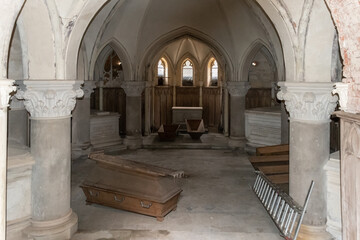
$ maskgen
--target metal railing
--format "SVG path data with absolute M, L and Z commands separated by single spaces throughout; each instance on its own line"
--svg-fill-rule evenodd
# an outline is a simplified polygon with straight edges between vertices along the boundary
M 282 191 L 279 187 L 274 184 L 260 171 L 256 171 L 257 177 L 253 186 L 253 190 L 281 233 L 281 236 L 288 240 L 296 240 L 299 232 L 300 228 L 308 203 L 314 185 L 314 181 L 312 181 L 305 200 L 304 206 L 299 206 L 289 195 Z

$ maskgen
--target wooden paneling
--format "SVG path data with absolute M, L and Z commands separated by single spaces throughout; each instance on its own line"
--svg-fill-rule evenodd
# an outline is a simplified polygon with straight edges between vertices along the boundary
M 176 106 L 187 107 L 199 107 L 200 92 L 200 88 L 198 87 L 176 87 Z
M 221 89 L 219 88 L 204 87 L 202 91 L 203 91 L 203 116 L 205 127 L 209 129 L 217 132 L 218 129 L 220 124 L 221 116 L 221 103 L 220 98 L 221 94 L 220 93 Z
M 261 107 L 271 107 L 272 98 L 271 97 L 271 89 L 269 88 L 250 88 L 246 96 L 246 106 L 245 104 L 246 109 Z
M 104 88 L 103 91 L 103 110 L 105 111 L 116 112 L 120 114 L 119 127 L 120 134 L 125 134 L 126 132 L 126 95 L 123 89 L 121 88 Z M 93 94 L 91 96 L 91 108 L 99 110 L 99 89 L 97 88 Z
M 172 117 L 173 95 L 173 87 L 169 86 L 158 86 L 154 88 L 154 128 L 157 129 L 163 124 L 171 124 L 172 122 Z

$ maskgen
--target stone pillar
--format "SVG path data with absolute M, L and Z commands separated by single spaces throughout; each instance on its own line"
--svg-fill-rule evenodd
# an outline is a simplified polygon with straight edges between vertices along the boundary
M 151 101 L 153 89 L 153 83 L 148 81 L 147 83 L 146 81 L 145 96 L 145 127 L 144 132 L 145 136 L 147 136 L 151 134 L 151 108 L 152 110 L 151 102 L 153 101 Z
M 288 144 L 289 142 L 289 119 L 288 121 L 289 116 L 286 110 L 285 105 L 282 101 L 281 106 L 281 144 Z
M 124 81 L 121 86 L 124 90 L 126 94 L 126 138 L 124 143 L 128 148 L 132 149 L 136 149 L 142 147 L 142 135 L 141 112 L 141 96 L 143 91 L 145 87 L 145 82 L 141 81 Z
M 0 182 L 0 217 L 1 215 L 0 222 L 0 239 L 5 240 L 6 234 L 6 190 L 7 168 L 7 112 L 9 104 L 10 93 L 16 90 L 16 88 L 12 86 L 14 81 L 5 79 L 7 80 L 0 80 Z
M 337 104 L 337 97 L 332 95 L 332 83 L 307 83 L 279 82 L 281 90 L 278 94 L 278 98 L 285 101 L 286 107 L 290 115 L 290 151 L 289 174 L 289 184 L 290 196 L 302 206 L 309 188 L 312 179 L 315 184 L 308 207 L 298 239 L 331 239 L 331 236 L 325 231 L 327 214 L 327 199 L 326 176 L 323 167 L 329 161 L 330 137 L 330 116 L 333 112 Z
M 8 139 L 16 142 L 22 145 L 28 146 L 28 113 L 25 108 L 23 101 L 19 100 L 14 96 L 12 98 L 11 96 L 10 106 L 10 110 L 8 113 L 9 117 L 8 118 L 9 123 L 8 126 Z
M 223 98 L 224 98 L 223 103 L 224 101 L 223 110 L 224 114 L 223 118 L 224 130 L 224 136 L 228 137 L 229 135 L 229 95 L 226 83 L 223 83 L 223 93 L 224 91 Z
M 93 92 L 95 87 L 96 89 L 95 81 L 84 81 L 84 84 L 82 88 L 84 92 L 84 97 L 81 99 L 77 99 L 77 102 L 73 112 L 72 113 L 72 159 L 75 159 L 81 156 L 89 154 L 91 149 L 90 136 L 90 97 Z
M 77 215 L 71 210 L 70 205 L 71 181 L 70 183 L 71 170 L 71 134 L 71 112 L 74 108 L 76 103 L 76 97 L 83 97 L 83 91 L 79 88 L 83 81 L 67 80 L 28 80 L 23 82 L 25 89 L 19 89 L 16 96 L 17 98 L 26 100 L 24 103 L 31 116 L 31 153 L 35 161 L 32 177 L 32 215 L 31 226 L 24 231 L 28 238 L 53 240 L 58 239 L 70 239 L 72 235 L 76 232 L 78 220 Z
M 102 80 L 100 81 L 99 82 L 99 110 L 102 111 L 103 111 L 103 95 L 104 81 Z
M 203 81 L 199 81 L 199 107 L 203 107 Z
M 247 93 L 250 88 L 249 82 L 232 81 L 234 82 L 227 82 L 227 88 L 230 94 L 230 138 L 229 145 L 232 147 L 236 147 L 245 148 L 245 97 Z

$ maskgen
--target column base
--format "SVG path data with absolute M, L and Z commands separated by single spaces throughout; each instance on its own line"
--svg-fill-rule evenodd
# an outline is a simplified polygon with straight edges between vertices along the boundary
M 59 219 L 48 221 L 31 221 L 32 225 L 24 230 L 24 234 L 28 239 L 41 240 L 66 240 L 70 239 L 74 235 L 78 228 L 78 218 L 76 214 L 71 210 L 66 216 Z
M 124 145 L 127 146 L 128 149 L 138 149 L 142 147 L 143 139 L 142 141 L 142 136 L 126 136 L 125 140 L 124 141 Z
M 297 240 L 310 240 L 308 239 L 315 240 L 330 240 L 334 239 L 332 235 L 327 232 L 326 231 L 326 226 L 314 226 L 302 224 L 300 230 Z
M 229 139 L 228 144 L 230 148 L 235 149 L 244 149 L 246 141 L 245 137 L 234 137 L 230 136 Z
M 92 144 L 91 146 L 90 142 L 86 142 L 88 143 L 73 143 L 72 146 L 71 157 L 73 160 L 82 157 L 80 156 L 85 156 L 89 154 L 90 153 L 92 149 Z
M 30 225 L 30 217 L 25 217 L 25 218 L 10 222 L 7 222 L 6 237 L 7 240 L 18 240 L 25 239 L 23 235 L 23 230 L 29 227 Z

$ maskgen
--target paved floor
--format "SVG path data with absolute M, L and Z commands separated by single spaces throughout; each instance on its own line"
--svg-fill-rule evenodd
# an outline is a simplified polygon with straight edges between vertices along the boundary
M 79 216 L 79 232 L 71 239 L 76 240 L 106 240 L 178 240 L 230 240 L 234 239 L 249 240 L 277 240 L 281 239 L 275 226 L 250 188 L 254 180 L 254 176 L 246 154 L 231 150 L 195 149 L 143 149 L 134 151 L 128 150 L 119 153 L 123 158 L 145 162 L 160 166 L 184 171 L 190 177 L 175 181 L 184 189 L 179 200 L 177 210 L 168 214 L 163 222 L 159 222 L 154 218 L 98 205 L 85 205 L 85 197 L 79 186 L 91 168 L 95 166 L 93 161 L 86 159 L 79 159 L 74 162 L 72 168 L 72 208 Z

